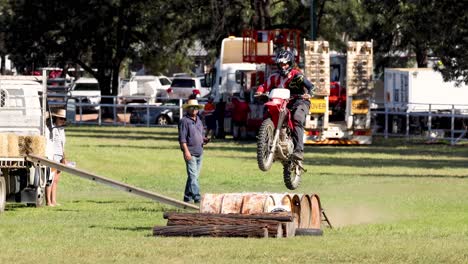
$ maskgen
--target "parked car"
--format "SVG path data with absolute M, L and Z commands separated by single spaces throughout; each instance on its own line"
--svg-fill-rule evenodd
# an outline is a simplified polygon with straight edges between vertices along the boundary
M 163 98 L 168 97 L 167 90 L 171 86 L 171 81 L 168 77 L 164 76 L 142 75 L 131 77 L 131 80 L 124 84 L 120 91 L 119 95 L 121 96 L 121 103 L 125 104 L 132 103 L 147 103 L 147 98 L 151 98 L 149 103 L 154 103 L 158 102 L 158 98 Z
M 82 77 L 75 81 L 70 88 L 70 94 L 72 99 L 73 97 L 76 101 L 76 107 L 77 111 L 80 111 L 80 107 L 84 111 L 97 111 L 100 109 L 101 97 L 101 92 L 98 81 L 94 78 L 90 78 Z
M 180 108 L 178 104 L 178 100 L 172 100 L 160 105 L 149 105 L 149 118 L 148 115 L 148 109 L 147 105 L 141 104 L 132 106 L 129 111 L 131 112 L 130 119 L 130 124 L 147 124 L 149 119 L 149 124 L 156 125 L 166 125 L 177 124 L 180 119 Z
M 204 77 L 175 77 L 173 80 L 171 85 L 167 92 L 170 98 L 180 98 L 187 99 L 190 95 L 194 94 L 198 97 L 206 97 L 210 91 L 210 87 L 204 87 Z

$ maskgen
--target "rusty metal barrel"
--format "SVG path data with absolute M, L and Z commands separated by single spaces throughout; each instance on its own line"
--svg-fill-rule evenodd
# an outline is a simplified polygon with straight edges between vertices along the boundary
M 200 210 L 201 213 L 219 213 L 223 214 L 234 213 L 251 214 L 255 213 L 270 212 L 276 210 L 291 211 L 292 201 L 289 194 L 269 193 L 228 193 L 224 194 L 204 194 L 201 199 Z
M 309 228 L 321 229 L 321 225 L 322 219 L 321 221 L 322 209 L 320 199 L 318 195 L 316 194 L 311 194 L 310 197 L 311 205 L 310 224 Z
M 321 228 L 321 207 L 318 195 L 314 194 L 299 194 L 277 193 L 227 193 L 225 194 L 204 194 L 201 199 L 200 210 L 201 213 L 208 213 L 225 214 L 234 213 L 249 214 L 279 211 L 287 211 L 292 213 L 294 217 L 294 226 L 297 228 Z
M 299 218 L 300 218 L 298 226 L 300 228 L 310 228 L 311 214 L 312 207 L 311 200 L 310 196 L 308 194 L 304 194 L 300 199 L 300 211 Z

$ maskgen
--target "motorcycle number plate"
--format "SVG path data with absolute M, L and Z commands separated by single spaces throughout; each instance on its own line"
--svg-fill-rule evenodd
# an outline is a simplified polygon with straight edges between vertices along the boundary
M 323 114 L 326 112 L 327 108 L 327 103 L 325 99 L 326 98 L 311 98 L 310 101 L 311 102 L 310 111 L 311 114 Z

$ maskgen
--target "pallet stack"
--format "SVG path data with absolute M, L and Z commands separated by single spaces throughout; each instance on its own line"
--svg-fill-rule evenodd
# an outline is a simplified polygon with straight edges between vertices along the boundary
M 373 86 L 373 81 L 372 77 L 373 71 L 373 51 L 372 42 L 349 41 L 347 49 L 347 84 L 347 96 L 353 96 L 358 95 L 367 98 L 372 90 Z
M 304 51 L 305 55 L 305 75 L 312 83 L 316 87 L 315 96 L 329 96 L 330 92 L 330 64 L 329 45 L 328 41 L 305 41 L 305 47 Z

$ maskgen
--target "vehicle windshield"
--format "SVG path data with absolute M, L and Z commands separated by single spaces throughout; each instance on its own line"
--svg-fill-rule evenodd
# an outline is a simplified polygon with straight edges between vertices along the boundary
M 171 83 L 169 79 L 163 78 L 158 79 L 160 80 L 162 86 L 163 85 L 171 85 Z
M 92 91 L 99 90 L 99 84 L 95 83 L 78 83 L 77 85 L 76 83 L 74 90 L 77 91 Z
M 174 79 L 171 86 L 176 88 L 180 87 L 181 88 L 191 88 L 195 87 L 195 81 L 191 79 Z

